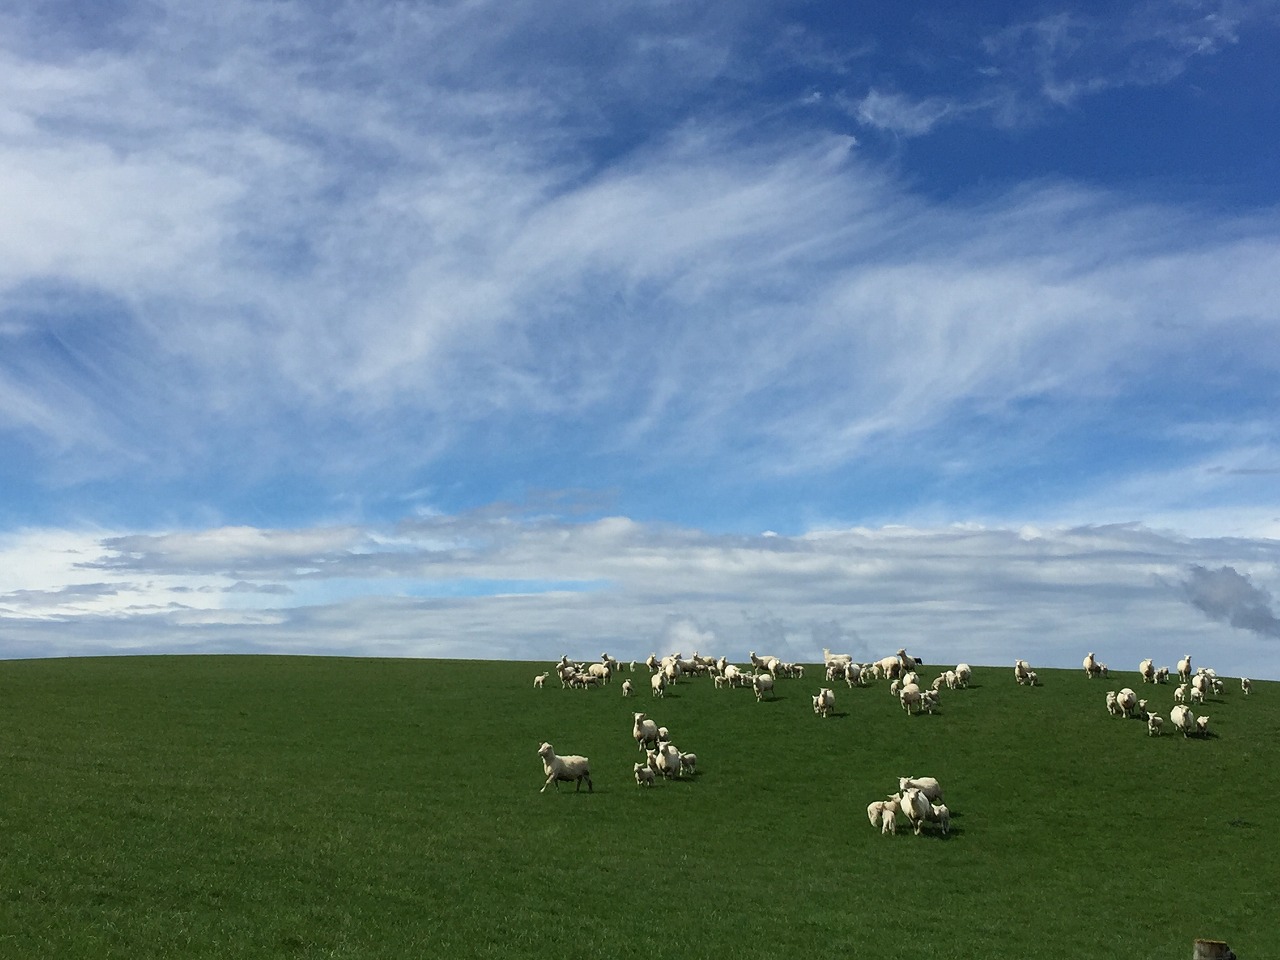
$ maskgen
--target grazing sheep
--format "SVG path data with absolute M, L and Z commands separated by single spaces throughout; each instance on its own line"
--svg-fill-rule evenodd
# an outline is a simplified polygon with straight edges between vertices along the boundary
M 833 689 L 828 688 L 820 688 L 819 694 L 813 697 L 813 705 L 815 713 L 825 718 L 830 714 L 834 706 L 835 698 Z
M 1191 654 L 1186 654 L 1183 659 L 1178 661 L 1176 668 L 1180 681 L 1189 681 L 1191 676 Z
M 1156 673 L 1153 661 L 1150 657 L 1141 661 L 1138 669 L 1143 683 L 1149 682 L 1154 683 Z
M 1247 696 L 1251 693 L 1252 685 L 1251 679 L 1247 677 L 1241 677 L 1241 687 L 1243 694 Z
M 648 744 L 652 744 L 656 747 L 658 740 L 658 728 L 655 722 L 647 718 L 645 713 L 635 713 L 633 720 L 633 737 L 636 741 L 640 750 L 644 750 Z
M 1083 667 L 1086 677 L 1091 679 L 1098 675 L 1098 665 L 1093 652 L 1089 652 L 1083 660 Z
M 555 782 L 558 791 L 558 782 L 576 781 L 575 792 L 579 792 L 582 780 L 588 783 L 589 793 L 594 791 L 589 769 L 589 760 L 585 757 L 573 755 L 557 756 L 549 742 L 543 742 L 538 749 L 538 754 L 542 758 L 546 780 L 540 792 L 545 792 L 546 787 Z
M 664 698 L 665 694 L 666 679 L 663 673 L 659 672 L 651 675 L 651 697 Z
M 535 677 L 533 683 L 534 688 L 542 688 L 546 679 L 550 673 L 545 672 Z
M 1209 716 L 1197 716 L 1195 719 L 1196 729 L 1197 733 L 1202 736 L 1206 735 L 1208 731 L 1209 720 Z
M 1170 712 L 1170 720 L 1175 729 L 1180 730 L 1186 739 L 1195 727 L 1195 718 L 1189 707 L 1180 704 L 1173 706 Z
M 943 799 L 942 789 L 937 779 L 932 777 L 910 778 L 904 777 L 899 779 L 899 791 L 903 793 L 910 789 L 917 789 L 921 791 L 927 800 L 933 803 L 941 803 Z
M 769 692 L 771 700 L 773 696 L 774 682 L 773 676 L 767 673 L 762 673 L 753 677 L 752 684 L 756 698 L 758 702 L 762 700 L 765 693 Z
M 1162 731 L 1163 719 L 1158 715 L 1154 713 L 1150 713 L 1147 718 L 1148 732 L 1148 736 L 1160 736 Z
M 630 698 L 633 694 L 633 689 L 632 682 L 629 678 L 623 681 L 621 687 L 623 698 Z
M 655 775 L 653 770 L 646 761 L 646 763 L 633 763 L 634 774 L 637 786 L 653 786 Z

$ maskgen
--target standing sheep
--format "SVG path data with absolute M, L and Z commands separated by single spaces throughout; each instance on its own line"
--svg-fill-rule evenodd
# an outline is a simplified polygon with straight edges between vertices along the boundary
M 545 672 L 535 677 L 533 683 L 534 688 L 542 688 L 549 673 Z
M 658 745 L 658 725 L 647 717 L 645 713 L 634 713 L 633 718 L 633 737 L 637 743 L 640 750 L 644 750 L 648 744 Z
M 621 687 L 623 698 L 630 698 L 633 694 L 633 689 L 632 682 L 629 678 L 623 681 Z
M 833 689 L 828 688 L 820 688 L 819 694 L 813 697 L 813 704 L 814 712 L 824 718 L 830 714 L 834 706 L 835 698 Z
M 1143 683 L 1155 683 L 1156 677 L 1156 673 L 1153 661 L 1150 657 L 1141 661 L 1138 669 Z
M 1163 719 L 1158 715 L 1154 713 L 1150 713 L 1147 718 L 1148 732 L 1148 736 L 1160 736 L 1162 731 Z
M 655 776 L 653 769 L 647 763 L 633 763 L 634 774 L 637 786 L 648 786 L 652 787 Z
M 666 681 L 665 676 L 660 672 L 651 675 L 651 697 L 664 698 Z
M 1178 661 L 1176 668 L 1180 681 L 1189 681 L 1191 677 L 1191 655 L 1187 654 L 1184 658 Z
M 1252 685 L 1251 679 L 1247 677 L 1241 677 L 1241 687 L 1243 694 L 1247 696 L 1251 693 Z
M 1180 704 L 1173 706 L 1170 715 L 1170 721 L 1175 728 L 1182 732 L 1186 739 L 1195 728 L 1196 724 L 1194 715 L 1189 707 Z
M 1084 671 L 1087 678 L 1092 679 L 1099 673 L 1098 665 L 1093 652 L 1089 652 L 1084 659 L 1083 666 Z
M 753 677 L 752 682 L 753 688 L 758 702 L 762 700 L 765 692 L 769 693 L 771 700 L 773 697 L 774 679 L 770 674 L 762 673 Z
M 582 780 L 588 783 L 589 792 L 593 792 L 593 785 L 590 775 L 588 758 L 574 755 L 557 756 L 549 742 L 543 742 L 538 749 L 538 754 L 542 758 L 546 780 L 540 792 L 545 792 L 546 787 L 555 782 L 558 791 L 558 782 L 576 781 L 575 792 L 579 792 Z

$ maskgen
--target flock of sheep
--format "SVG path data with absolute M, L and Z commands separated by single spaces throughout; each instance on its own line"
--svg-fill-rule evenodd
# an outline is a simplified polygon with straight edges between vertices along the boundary
M 922 662 L 903 651 L 870 663 L 858 663 L 849 655 L 823 650 L 826 681 L 844 681 L 849 688 L 888 679 L 890 692 L 908 714 L 935 711 L 943 689 L 966 689 L 972 677 L 972 668 L 964 662 L 939 674 L 927 687 L 922 687 L 917 667 Z M 687 676 L 712 676 L 715 687 L 751 687 L 758 701 L 773 696 L 774 682 L 781 677 L 803 678 L 805 666 L 750 652 L 750 668 L 729 663 L 727 659 L 673 654 L 660 659 L 652 655 L 643 663 L 650 671 L 650 697 L 662 698 L 668 686 Z M 949 834 L 951 813 L 943 801 L 941 785 L 933 777 L 903 778 L 896 792 L 867 805 L 868 820 L 884 834 L 896 834 L 899 814 L 918 836 L 926 825 L 933 825 L 943 835 Z M 646 759 L 632 765 L 637 787 L 652 786 L 658 778 L 676 778 L 696 771 L 697 757 L 674 746 L 668 731 L 640 711 L 634 714 L 632 735 Z M 1184 701 L 1203 703 L 1208 693 L 1221 693 L 1225 686 L 1212 669 L 1201 668 L 1193 674 L 1189 654 L 1176 664 L 1180 684 L 1169 717 L 1170 724 L 1186 736 L 1207 734 L 1209 717 L 1195 717 Z M 624 666 L 606 653 L 598 663 L 580 664 L 563 657 L 553 668 L 565 688 L 607 685 Z M 557 756 L 550 743 L 541 743 L 538 752 L 543 761 L 545 780 L 542 789 L 562 781 L 575 782 L 577 791 L 584 780 L 592 791 L 589 761 L 583 756 Z M 1149 735 L 1158 737 L 1166 722 L 1128 687 L 1106 693 L 1107 710 L 1112 716 L 1145 718 Z M 834 687 L 821 687 L 812 698 L 813 713 L 824 718 L 833 713 L 836 696 Z M 1157 669 L 1150 658 L 1138 665 L 1142 682 L 1158 686 L 1169 682 L 1171 671 L 1166 667 Z M 1018 685 L 1036 687 L 1040 680 L 1026 659 L 1014 663 L 1014 679 Z M 1089 653 L 1083 663 L 1087 678 L 1108 677 L 1108 668 Z M 624 698 L 636 694 L 631 678 L 621 683 Z M 1250 678 L 1241 678 L 1241 689 L 1246 696 L 1253 690 Z M 534 686 L 542 687 L 550 672 L 535 676 Z M 641 664 L 631 661 L 629 669 L 634 673 Z
M 1168 718 L 1170 725 L 1186 737 L 1194 735 L 1207 736 L 1210 719 L 1207 715 L 1196 716 L 1189 704 L 1204 703 L 1208 695 L 1224 693 L 1225 683 L 1212 668 L 1200 667 L 1192 674 L 1191 654 L 1187 655 L 1176 664 L 1177 675 L 1180 682 L 1173 695 L 1174 704 L 1170 708 Z M 1105 698 L 1107 711 L 1112 717 L 1145 719 L 1149 736 L 1160 736 L 1166 720 L 1150 708 L 1148 699 L 1139 699 L 1134 689 L 1126 687 L 1118 691 L 1108 691 Z M 1140 662 L 1138 670 L 1142 682 L 1158 687 L 1169 682 L 1171 674 L 1169 667 L 1156 668 L 1152 659 L 1148 658 Z M 1086 676 L 1090 678 L 1107 675 L 1106 664 L 1099 664 L 1091 651 L 1084 659 L 1083 666 Z M 1242 676 L 1240 683 L 1243 694 L 1248 696 L 1252 689 L 1252 680 Z

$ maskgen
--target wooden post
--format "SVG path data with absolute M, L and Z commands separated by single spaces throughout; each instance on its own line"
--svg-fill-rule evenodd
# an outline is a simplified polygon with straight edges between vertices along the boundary
M 1197 939 L 1194 943 L 1193 960 L 1237 960 L 1236 956 L 1226 942 L 1215 940 Z

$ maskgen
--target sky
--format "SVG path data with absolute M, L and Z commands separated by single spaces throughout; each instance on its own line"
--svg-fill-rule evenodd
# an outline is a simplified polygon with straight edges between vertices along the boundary
M 1078 667 L 1087 651 L 1119 670 L 1192 658 L 1225 674 L 1280 678 L 1280 0 L 1073 3 L 613 2 L 173 2 L 167 0 L 17 0 L 0 13 L 0 658 L 180 652 L 541 659 L 703 652 L 745 662 L 750 650 L 812 663 L 824 647 L 870 660 L 904 647 L 927 662 Z

